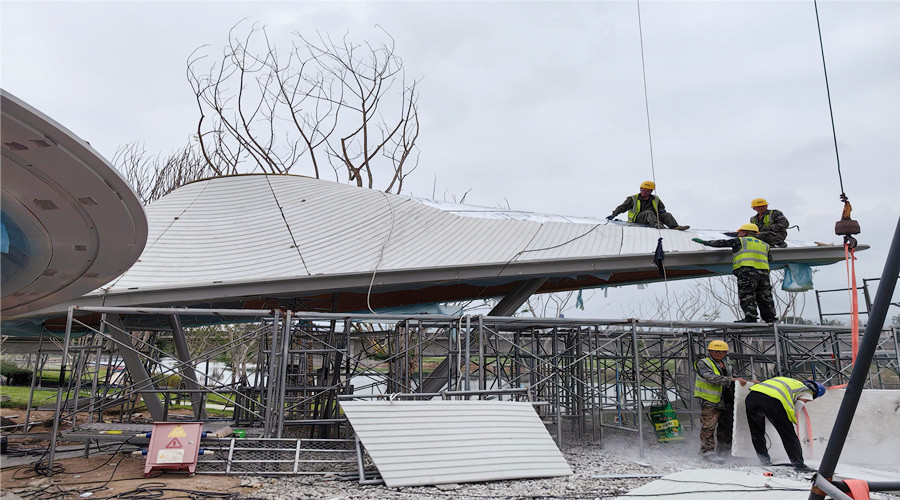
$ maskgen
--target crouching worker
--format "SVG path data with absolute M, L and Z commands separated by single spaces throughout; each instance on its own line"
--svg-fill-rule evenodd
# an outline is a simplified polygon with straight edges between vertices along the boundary
M 700 453 L 702 458 L 708 460 L 718 460 L 722 457 L 730 455 L 732 446 L 733 422 L 734 381 L 746 386 L 747 380 L 733 376 L 733 367 L 725 360 L 730 347 L 722 340 L 713 340 L 708 345 L 708 356 L 695 362 L 696 375 L 694 396 L 700 399 L 701 412 L 700 417 L 701 425 L 700 438 L 701 442 Z
M 804 462 L 800 441 L 793 427 L 797 423 L 796 408 L 797 401 L 807 402 L 825 394 L 826 388 L 820 383 L 810 380 L 802 381 L 787 377 L 774 377 L 752 386 L 745 402 L 746 411 L 752 443 L 761 464 L 766 465 L 771 464 L 766 442 L 765 421 L 769 420 L 777 431 L 791 463 L 796 470 L 805 472 L 812 471 Z

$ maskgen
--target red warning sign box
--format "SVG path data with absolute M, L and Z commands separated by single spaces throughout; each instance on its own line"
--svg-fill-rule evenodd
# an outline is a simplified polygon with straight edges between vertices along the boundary
M 145 477 L 155 470 L 184 470 L 194 475 L 197 462 L 202 429 L 202 422 L 167 422 L 165 423 L 154 423 L 147 454 L 147 458 L 144 470 Z

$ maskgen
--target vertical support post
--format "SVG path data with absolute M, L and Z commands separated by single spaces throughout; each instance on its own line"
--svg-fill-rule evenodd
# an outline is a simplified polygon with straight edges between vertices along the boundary
M 776 376 L 785 376 L 783 368 L 783 355 L 781 341 L 777 322 L 773 326 L 774 342 L 774 346 L 776 357 L 776 363 L 775 372 Z
M 48 475 L 52 477 L 57 440 L 57 434 L 59 428 L 63 389 L 62 376 L 65 368 L 71 336 L 74 306 L 70 306 L 68 309 L 66 326 L 63 346 L 60 376 L 57 391 L 57 396 L 55 408 L 55 417 L 53 423 L 51 438 L 51 442 L 49 447 L 48 466 Z
M 466 315 L 466 332 L 465 336 L 464 359 L 464 385 L 465 391 L 470 391 L 470 341 L 471 338 L 470 315 Z M 470 396 L 466 396 L 467 399 Z
M 639 439 L 639 455 L 642 459 L 644 456 L 643 416 L 642 403 L 642 384 L 640 364 L 640 357 L 636 327 L 636 323 L 633 319 L 631 323 L 632 329 L 632 343 L 634 351 L 634 366 L 636 382 L 636 393 L 637 427 Z
M 189 347 L 187 343 L 180 317 L 176 314 L 169 315 L 169 322 L 171 327 L 176 355 L 180 363 L 179 368 L 186 388 L 192 391 L 190 394 L 191 404 L 194 413 L 194 417 L 198 420 L 205 420 L 207 416 L 205 405 L 205 394 L 198 392 L 201 388 L 197 381 L 197 376 L 193 365 Z
M 43 355 L 42 349 L 44 334 L 44 329 L 41 327 L 41 335 L 40 333 L 38 348 L 35 356 L 35 360 L 27 406 L 26 408 L 24 433 L 27 433 L 30 425 L 30 416 L 33 403 L 33 398 L 36 381 L 40 373 L 41 359 Z
M 878 342 L 900 271 L 900 217 L 898 219 L 893 238 L 873 304 L 865 330 L 844 396 L 828 442 L 818 470 L 819 475 L 825 479 L 831 480 L 849 431 Z M 814 486 L 809 496 L 810 500 L 824 500 L 824 492 Z
M 275 412 L 280 410 L 276 405 L 277 372 L 278 345 L 279 330 L 281 327 L 280 316 L 277 310 L 272 325 L 272 330 L 271 339 L 269 347 L 268 366 L 268 371 L 265 383 L 266 388 L 264 430 L 263 438 L 272 438 L 274 424 L 273 418 L 277 418 Z
M 485 339 L 483 317 L 482 315 L 478 315 L 477 319 L 478 337 L 478 352 L 479 360 L 478 364 L 479 368 L 479 383 L 478 390 L 487 390 L 486 381 L 486 374 L 485 347 L 484 349 Z
M 277 399 L 277 424 L 276 437 L 281 438 L 283 434 L 286 407 L 285 403 L 285 399 L 287 380 L 287 372 L 292 323 L 291 317 L 292 315 L 291 311 L 286 311 L 281 344 L 280 366 L 276 389 Z M 323 362 L 323 371 L 327 368 Z

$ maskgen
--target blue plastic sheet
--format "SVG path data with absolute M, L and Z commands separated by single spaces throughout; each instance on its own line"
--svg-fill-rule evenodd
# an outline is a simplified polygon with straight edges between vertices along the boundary
M 782 285 L 782 290 L 790 292 L 801 292 L 813 289 L 812 271 L 810 266 L 806 264 L 794 263 L 790 263 L 785 266 L 785 276 Z

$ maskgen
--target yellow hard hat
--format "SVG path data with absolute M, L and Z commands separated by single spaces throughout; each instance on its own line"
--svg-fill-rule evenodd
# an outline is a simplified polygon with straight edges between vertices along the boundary
M 745 223 L 738 228 L 738 231 L 748 231 L 758 233 L 759 229 L 757 225 L 752 223 Z
M 768 203 L 765 199 L 761 198 L 756 198 L 751 201 L 751 207 L 766 206 L 768 205 Z
M 652 181 L 647 180 L 649 181 L 645 181 L 639 185 L 642 188 L 646 188 L 652 190 L 656 189 L 655 188 L 655 183 Z
M 712 340 L 708 345 L 708 350 L 725 351 L 729 351 L 729 347 L 727 343 L 723 341 L 719 340 Z

